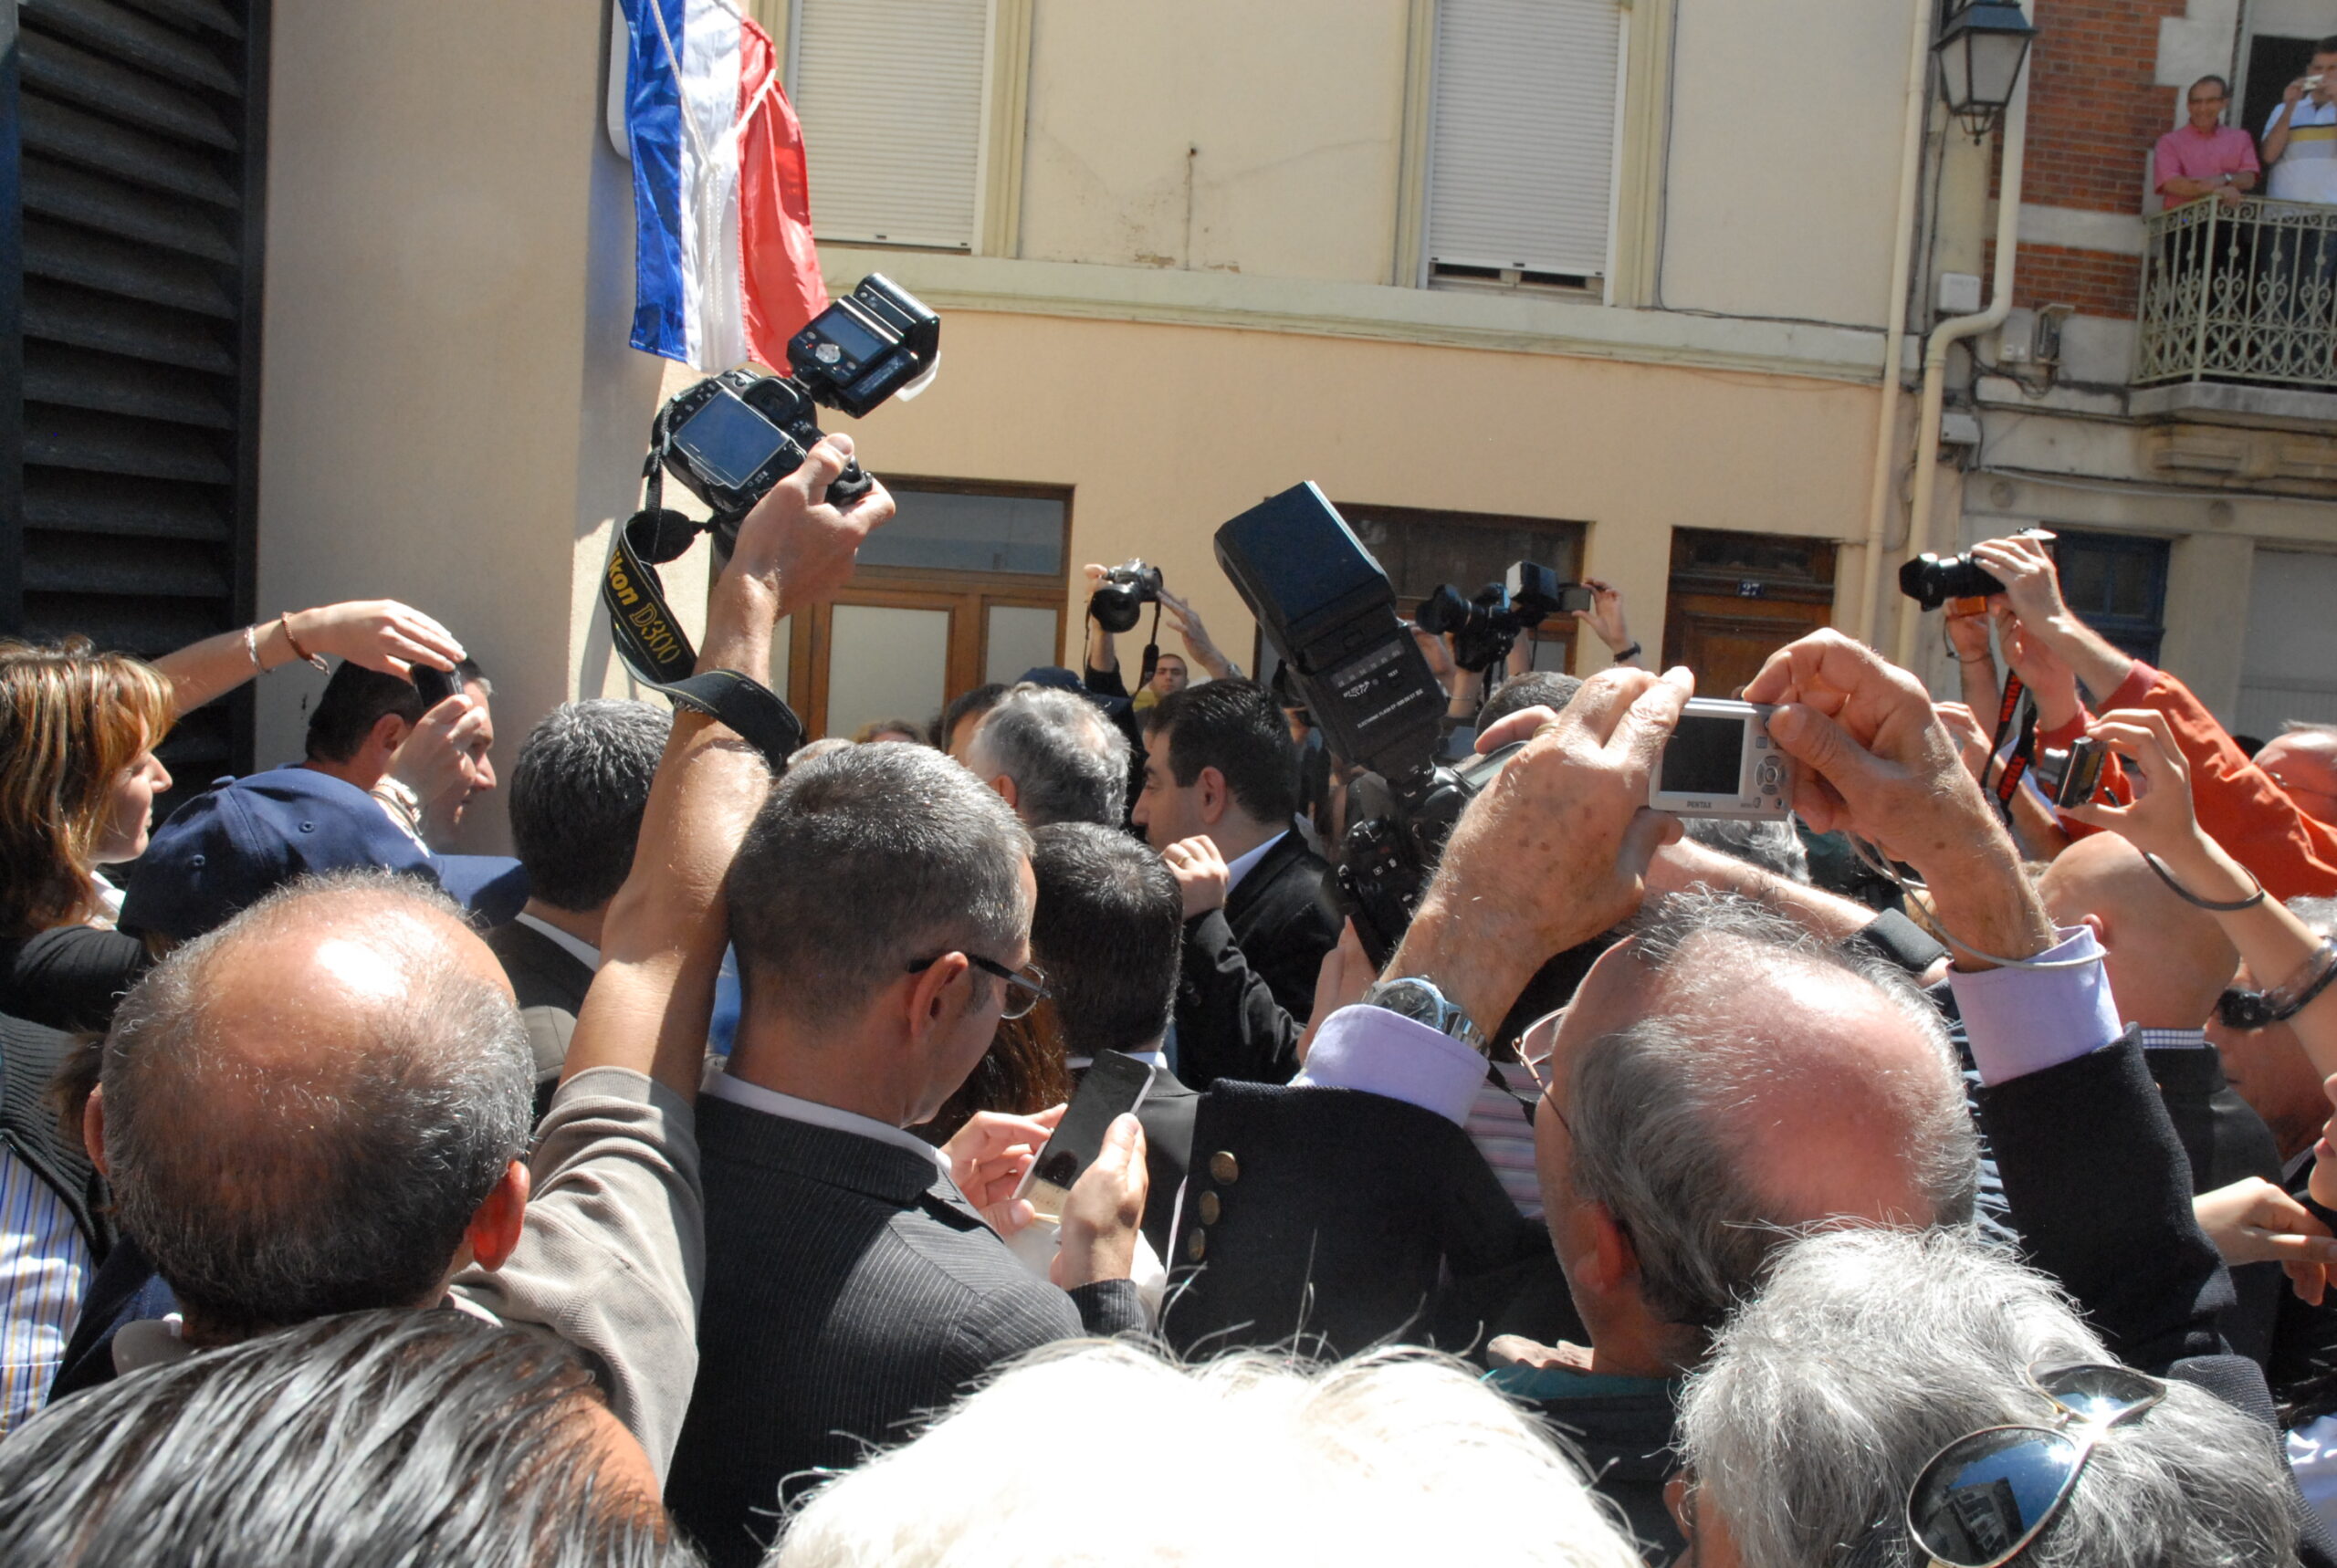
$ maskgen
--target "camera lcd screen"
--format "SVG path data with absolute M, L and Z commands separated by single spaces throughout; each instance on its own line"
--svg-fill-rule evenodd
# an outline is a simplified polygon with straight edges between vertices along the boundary
M 887 345 L 844 310 L 835 308 L 825 313 L 813 324 L 812 332 L 838 347 L 847 358 L 857 363 L 868 361 L 883 353 Z
M 1705 797 L 1734 797 L 1739 789 L 1746 723 L 1740 716 L 1689 714 L 1682 716 L 1661 756 L 1660 789 L 1664 793 Z
M 777 427 L 736 395 L 723 390 L 675 431 L 672 443 L 688 455 L 704 473 L 720 484 L 733 488 L 743 486 L 788 441 Z

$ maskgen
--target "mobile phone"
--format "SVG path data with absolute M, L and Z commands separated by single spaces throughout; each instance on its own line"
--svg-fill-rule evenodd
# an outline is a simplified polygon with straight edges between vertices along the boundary
M 448 698 L 459 694 L 460 689 L 456 674 L 426 664 L 416 663 L 412 667 L 412 681 L 421 695 L 425 713 Z
M 1561 585 L 1558 591 L 1557 600 L 1560 613 L 1590 611 L 1595 605 L 1595 591 L 1587 586 L 1576 582 Z
M 1773 706 L 1720 699 L 1691 698 L 1650 778 L 1649 806 L 1681 816 L 1781 821 L 1790 814 L 1794 782 L 1793 761 L 1775 747 L 1766 731 Z
M 1038 1215 L 1058 1223 L 1070 1189 L 1100 1154 L 1107 1132 L 1117 1116 L 1137 1109 L 1158 1076 L 1153 1066 L 1120 1052 L 1106 1050 L 1097 1052 L 1053 1133 L 1027 1172 L 1015 1196 L 1029 1200 Z

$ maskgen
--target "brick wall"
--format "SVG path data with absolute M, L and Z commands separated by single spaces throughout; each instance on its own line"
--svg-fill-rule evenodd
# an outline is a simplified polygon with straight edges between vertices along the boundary
M 2132 319 L 2139 285 L 2140 258 L 2094 251 L 2023 244 L 2018 248 L 2015 287 L 2015 305 L 2028 309 L 2052 303 L 2070 304 L 2082 315 Z
M 2174 91 L 2154 84 L 2160 19 L 2185 15 L 2187 0 L 2035 0 L 2033 14 L 2039 35 L 2030 53 L 2031 87 L 2023 199 L 2028 204 L 2137 215 L 2141 214 L 2148 152 L 2171 123 Z M 2140 263 L 2135 256 L 2023 244 L 2017 261 L 2016 302 L 2024 308 L 2062 301 L 2089 315 L 2127 318 L 2133 316 Z

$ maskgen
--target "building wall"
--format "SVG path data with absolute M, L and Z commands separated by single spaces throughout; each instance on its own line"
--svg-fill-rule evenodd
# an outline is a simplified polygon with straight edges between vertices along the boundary
M 1140 557 L 1163 567 L 1174 590 L 1190 595 L 1221 644 L 1247 667 L 1254 640 L 1248 614 L 1212 558 L 1214 528 L 1267 496 L 1310 478 L 1336 500 L 1501 513 L 1586 523 L 1585 568 L 1625 589 L 1637 636 L 1659 650 L 1672 528 L 1687 526 L 1839 538 L 1862 507 L 1868 477 L 1862 461 L 1812 461 L 1811 453 L 1866 451 L 1871 444 L 1875 390 L 1818 381 L 1493 351 L 1197 327 L 960 311 L 947 318 L 943 375 L 915 404 L 888 406 L 848 427 L 875 473 L 1072 486 L 1072 564 Z
M 627 509 L 660 374 L 656 362 L 624 347 L 631 308 L 630 177 L 600 130 L 605 16 L 593 7 L 497 7 L 439 0 L 353 6 L 336 0 L 276 0 L 274 20 L 258 550 L 262 612 L 353 598 L 403 598 L 442 620 L 486 666 L 497 685 L 497 768 L 507 775 L 527 723 L 585 683 L 589 632 L 575 614 L 580 560 L 599 560 L 591 538 L 611 513 Z M 305 711 L 323 677 L 298 669 L 271 674 L 259 686 L 258 758 L 264 766 L 298 758 Z M 466 848 L 491 847 L 503 837 L 502 812 L 486 809 L 466 824 Z

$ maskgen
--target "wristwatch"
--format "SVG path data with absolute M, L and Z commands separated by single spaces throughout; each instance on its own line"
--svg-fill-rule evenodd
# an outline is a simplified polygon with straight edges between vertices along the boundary
M 1423 977 L 1403 977 L 1379 981 L 1367 988 L 1360 998 L 1362 1005 L 1380 1008 L 1425 1024 L 1482 1053 L 1489 1048 L 1483 1032 L 1463 1009 L 1445 997 L 1436 986 Z

